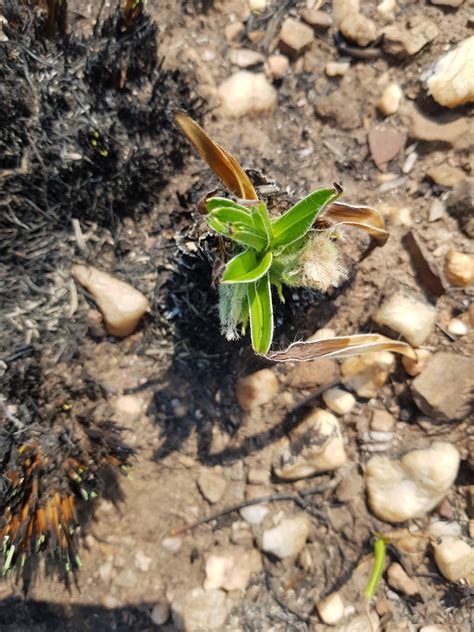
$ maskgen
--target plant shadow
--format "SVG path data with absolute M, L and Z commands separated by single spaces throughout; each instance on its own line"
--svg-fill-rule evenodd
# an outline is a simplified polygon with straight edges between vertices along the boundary
M 198 457 L 201 463 L 208 465 L 225 464 L 246 456 L 275 441 L 286 433 L 300 416 L 301 408 L 300 403 L 277 425 L 268 430 L 246 437 L 239 446 L 225 447 L 217 452 L 212 450 L 213 434 L 217 430 L 233 436 L 245 421 L 245 414 L 237 404 L 234 393 L 235 383 L 240 377 L 271 365 L 269 361 L 253 353 L 248 337 L 230 343 L 221 335 L 217 310 L 217 290 L 212 287 L 212 252 L 207 242 L 198 253 L 183 254 L 160 292 L 162 296 L 161 308 L 172 318 L 174 351 L 171 364 L 153 396 L 148 413 L 159 428 L 163 439 L 161 446 L 155 451 L 154 458 L 159 461 L 180 448 L 192 433 L 196 433 Z M 312 333 L 326 324 L 335 313 L 334 297 L 348 290 L 353 278 L 329 295 L 323 295 L 315 291 L 288 288 L 284 305 L 274 295 L 275 325 L 274 347 L 281 348 Z

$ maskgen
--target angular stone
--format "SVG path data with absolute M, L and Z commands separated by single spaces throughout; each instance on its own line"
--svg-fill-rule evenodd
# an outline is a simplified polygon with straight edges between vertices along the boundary
M 221 101 L 223 112 L 228 118 L 238 118 L 250 114 L 258 114 L 264 112 L 271 111 L 277 103 L 277 95 L 276 91 L 268 81 L 263 73 L 254 73 L 242 70 L 235 73 L 225 80 L 218 88 L 218 94 Z
M 132 424 L 138 421 L 143 413 L 144 405 L 142 399 L 134 395 L 124 395 L 117 398 L 114 405 L 116 414 L 119 422 L 123 424 Z
M 252 468 L 248 470 L 247 479 L 250 484 L 257 485 L 268 485 L 270 482 L 271 474 L 269 470 L 261 468 Z
M 114 336 L 123 337 L 127 336 L 134 332 L 139 322 L 149 308 L 148 299 L 140 292 L 127 283 L 116 278 L 109 274 L 91 266 L 74 265 L 71 271 L 74 279 L 90 292 L 102 313 L 108 333 Z
M 307 514 L 300 513 L 295 515 L 283 518 L 277 526 L 263 532 L 262 541 L 262 550 L 267 553 L 271 553 L 281 559 L 288 557 L 297 555 L 304 548 L 310 532 L 311 522 Z
M 390 351 L 380 351 L 347 358 L 341 363 L 341 373 L 343 377 L 343 381 L 345 385 L 356 392 L 359 397 L 369 398 L 377 396 L 380 389 L 385 383 L 390 373 L 394 370 L 396 365 L 395 357 Z
M 452 444 L 444 442 L 435 442 L 430 448 L 410 451 L 400 459 L 392 460 L 385 456 L 374 456 L 366 465 L 366 482 L 370 509 L 379 519 L 389 522 L 400 522 L 422 516 L 434 508 L 446 494 L 455 480 L 458 472 L 460 461 L 460 454 Z
M 222 549 L 213 550 L 213 553 L 207 557 L 205 567 L 206 579 L 203 586 L 206 590 L 222 588 L 227 591 L 245 589 L 249 581 L 252 574 L 260 572 L 262 568 L 261 554 L 255 549 L 246 549 L 240 546 L 235 546 Z
M 197 483 L 200 491 L 204 497 L 209 503 L 214 504 L 218 502 L 224 495 L 227 485 L 226 479 L 220 473 L 209 470 L 203 470 L 200 474 Z
M 239 513 L 244 520 L 248 523 L 252 525 L 257 525 L 263 522 L 269 511 L 269 508 L 263 504 L 259 504 L 255 505 L 250 505 L 241 509 Z
M 437 60 L 433 73 L 427 80 L 428 91 L 437 102 L 446 107 L 451 108 L 474 102 L 474 35 L 457 44 L 455 48 Z
M 265 10 L 266 9 L 268 0 L 249 0 L 249 6 L 250 10 L 259 13 Z
M 242 378 L 237 381 L 235 389 L 237 401 L 243 410 L 249 411 L 256 407 L 263 405 L 271 401 L 278 391 L 278 381 L 273 372 L 269 369 L 263 369 Z
M 314 40 L 314 36 L 313 29 L 294 18 L 286 18 L 282 25 L 279 37 L 279 47 L 281 51 L 292 56 L 298 55 L 304 52 L 311 44 Z
M 253 543 L 253 536 L 250 525 L 246 521 L 240 520 L 235 520 L 231 525 L 230 541 L 234 544 L 239 546 L 250 547 Z
M 338 592 L 334 592 L 318 602 L 316 605 L 319 615 L 324 623 L 328 625 L 334 625 L 341 621 L 344 616 L 344 603 L 341 596 Z
M 327 29 L 331 27 L 333 22 L 332 18 L 329 14 L 318 10 L 306 8 L 302 10 L 301 15 L 302 19 L 309 25 L 316 28 Z
M 449 283 L 461 287 L 466 287 L 474 282 L 474 256 L 450 249 L 448 252 L 445 259 L 444 268 L 445 275 Z
M 435 561 L 439 569 L 445 578 L 453 582 L 457 582 L 464 579 L 470 586 L 474 586 L 474 548 L 462 540 L 449 537 L 443 539 L 440 544 L 433 544 Z
M 356 404 L 356 400 L 352 394 L 341 388 L 336 387 L 326 390 L 323 394 L 323 400 L 327 407 L 337 414 L 340 415 L 344 415 L 350 413 Z
M 232 41 L 237 40 L 244 30 L 244 24 L 241 22 L 236 22 L 227 24 L 224 30 L 225 37 L 228 42 Z
M 378 432 L 392 432 L 394 428 L 395 424 L 395 419 L 387 410 L 374 409 L 372 415 L 370 423 L 370 427 L 371 431 Z
M 163 601 L 155 603 L 151 611 L 150 616 L 151 619 L 154 624 L 160 626 L 164 624 L 169 619 L 170 615 L 170 608 L 168 603 L 164 599 Z
M 456 336 L 463 336 L 469 333 L 470 330 L 468 326 L 464 321 L 459 318 L 452 318 L 449 322 L 446 328 L 448 332 Z
M 311 388 L 331 382 L 339 377 L 339 373 L 338 366 L 335 360 L 329 359 L 323 359 L 305 362 L 300 362 L 296 364 L 295 368 L 290 371 L 288 378 L 288 383 L 290 387 L 301 389 Z
M 430 416 L 443 421 L 450 421 L 465 418 L 469 413 L 472 403 L 472 390 L 474 386 L 474 358 L 461 356 L 448 352 L 439 352 L 430 359 L 422 373 L 416 377 L 411 386 L 412 394 L 417 405 L 423 413 Z
M 372 611 L 367 614 L 358 615 L 348 621 L 335 628 L 336 632 L 380 632 L 379 617 L 375 611 Z
M 336 417 L 327 411 L 320 409 L 316 409 L 305 418 L 290 434 L 289 439 L 284 439 L 280 444 L 281 448 L 275 460 L 274 469 L 276 475 L 283 480 L 298 480 L 321 472 L 334 470 L 342 466 L 346 461 L 346 455 L 338 421 Z
M 362 47 L 366 47 L 377 38 L 377 28 L 374 21 L 357 12 L 351 12 L 346 14 L 339 24 L 339 29 L 344 36 L 358 45 Z
M 434 222 L 439 220 L 446 215 L 446 206 L 443 201 L 438 198 L 435 198 L 432 203 L 430 207 L 428 219 L 429 222 Z
M 431 168 L 427 172 L 428 177 L 432 179 L 437 184 L 446 187 L 453 187 L 464 181 L 466 177 L 466 173 L 460 168 L 444 163 Z
M 242 68 L 247 68 L 264 62 L 264 56 L 260 52 L 250 49 L 242 48 L 237 49 L 232 49 L 229 53 L 229 59 L 231 63 L 238 66 Z
M 336 490 L 336 497 L 338 501 L 343 503 L 351 501 L 357 497 L 362 492 L 364 485 L 363 477 L 355 471 L 351 471 L 345 476 L 339 484 Z
M 289 72 L 290 66 L 288 58 L 284 55 L 279 54 L 275 54 L 268 57 L 266 64 L 266 69 L 268 74 L 272 77 L 276 79 L 282 79 Z
M 398 84 L 393 83 L 386 87 L 381 97 L 377 103 L 377 107 L 380 111 L 380 112 L 386 116 L 390 116 L 394 114 L 398 111 L 403 95 L 402 90 Z
M 223 630 L 225 621 L 231 606 L 224 591 L 215 589 L 208 590 L 198 587 L 181 595 L 172 602 L 172 615 L 173 623 L 177 632 L 197 632 L 201 630 Z
M 425 46 L 436 38 L 439 34 L 439 29 L 434 22 L 433 22 L 420 15 L 413 18 L 408 24 L 409 29 L 396 24 L 388 26 L 384 29 L 384 39 L 383 46 L 385 51 L 390 55 L 401 58 L 413 55 L 417 53 Z
M 337 62 L 331 61 L 326 64 L 325 69 L 325 73 L 330 77 L 340 76 L 344 76 L 348 72 L 350 68 L 350 62 L 346 61 L 347 62 Z
M 390 587 L 397 591 L 410 597 L 421 594 L 420 588 L 416 581 L 415 581 L 410 577 L 399 563 L 392 563 L 387 570 L 387 577 Z
M 306 340 L 309 341 L 313 341 L 325 339 L 334 337 L 337 335 L 335 330 L 331 328 L 323 328 L 319 329 Z
M 374 321 L 379 325 L 383 325 L 404 336 L 408 342 L 414 346 L 420 346 L 425 342 L 434 328 L 436 322 L 437 314 L 436 308 L 428 304 L 422 297 L 401 289 L 384 301 L 373 317 Z
M 377 167 L 382 170 L 385 169 L 388 162 L 397 156 L 406 143 L 407 137 L 405 133 L 390 128 L 376 127 L 369 130 L 368 138 L 369 148 L 373 159 Z
M 339 27 L 340 22 L 349 14 L 354 13 L 358 13 L 360 9 L 360 0 L 332 0 L 332 13 L 335 24 Z
M 391 22 L 395 19 L 395 15 L 398 9 L 396 0 L 383 0 L 377 6 L 377 13 L 384 21 Z

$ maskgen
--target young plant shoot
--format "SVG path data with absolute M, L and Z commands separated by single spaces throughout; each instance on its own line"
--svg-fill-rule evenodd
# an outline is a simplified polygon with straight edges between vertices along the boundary
M 275 361 L 308 360 L 316 357 L 350 355 L 361 352 L 388 349 L 416 357 L 413 350 L 405 343 L 392 341 L 380 335 L 345 336 L 305 343 L 296 343 L 285 351 L 270 353 L 274 327 L 273 318 L 272 285 L 283 302 L 282 286 L 305 287 L 326 291 L 346 278 L 346 273 L 340 259 L 338 227 L 345 224 L 359 228 L 369 233 L 382 246 L 388 237 L 382 217 L 372 208 L 350 206 L 337 201 L 343 191 L 339 185 L 314 191 L 278 217 L 270 217 L 266 204 L 258 198 L 256 191 L 245 172 L 233 156 L 207 136 L 200 126 L 183 113 L 176 113 L 175 120 L 197 151 L 237 200 L 212 196 L 205 201 L 209 228 L 232 243 L 231 259 L 226 263 L 219 285 L 219 312 L 223 335 L 232 341 L 249 326 L 253 350 Z

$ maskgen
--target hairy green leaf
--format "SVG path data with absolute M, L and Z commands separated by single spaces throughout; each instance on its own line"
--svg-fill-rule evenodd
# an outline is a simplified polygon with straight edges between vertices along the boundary
M 258 261 L 255 252 L 250 249 L 238 255 L 229 261 L 225 268 L 221 283 L 247 283 L 256 281 L 266 274 L 271 264 L 273 256 L 271 252 L 266 253 L 260 261 Z
M 249 284 L 247 293 L 248 297 L 250 321 L 252 346 L 255 352 L 261 354 L 266 354 L 270 347 L 273 335 L 273 317 L 270 280 L 268 273 L 258 281 Z
M 275 247 L 285 246 L 290 244 L 304 236 L 310 229 L 314 222 L 319 212 L 328 204 L 332 202 L 340 195 L 340 191 L 334 187 L 329 189 L 321 189 L 312 193 L 296 204 L 281 216 L 272 221 L 273 239 L 272 246 Z

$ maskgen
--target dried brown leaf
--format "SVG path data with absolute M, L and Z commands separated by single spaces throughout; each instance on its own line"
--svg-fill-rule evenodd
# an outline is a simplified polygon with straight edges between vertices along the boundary
M 233 156 L 209 137 L 206 133 L 195 121 L 185 114 L 178 111 L 175 115 L 175 120 L 183 132 L 199 154 L 217 176 L 235 197 L 246 200 L 257 200 L 257 194 L 246 173 Z
M 406 343 L 392 340 L 384 336 L 376 334 L 360 334 L 349 336 L 343 336 L 311 341 L 303 341 L 294 343 L 284 350 L 271 353 L 266 356 L 269 360 L 277 362 L 304 361 L 330 357 L 344 357 L 378 351 L 387 350 L 402 354 L 416 361 L 417 357 L 415 351 Z
M 380 246 L 384 245 L 390 235 L 385 229 L 385 222 L 381 214 L 373 208 L 366 206 L 358 206 L 340 202 L 334 202 L 324 210 L 321 216 L 321 221 L 329 220 L 336 225 L 348 225 L 363 230 L 372 236 Z

